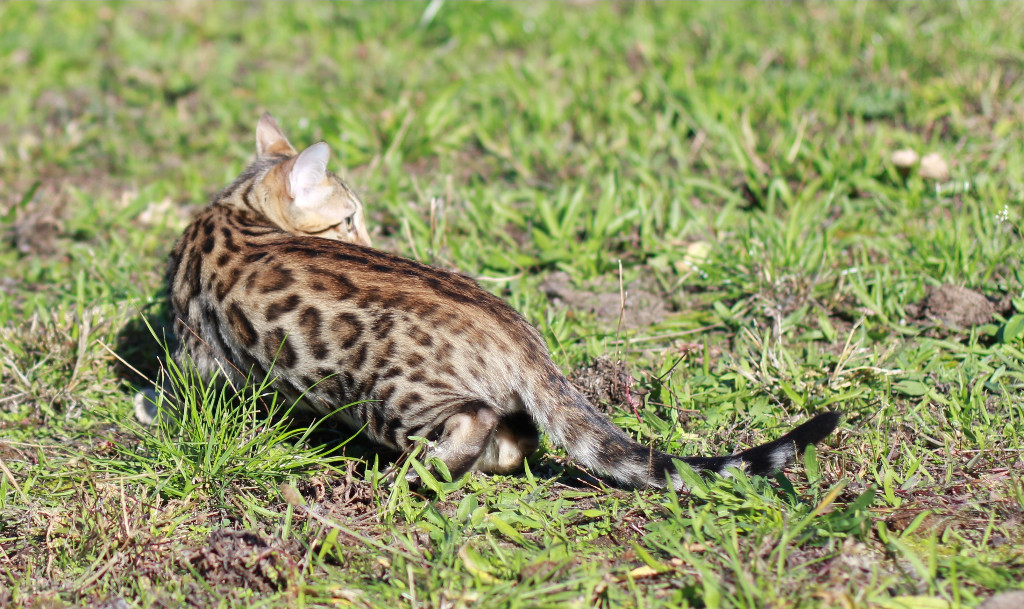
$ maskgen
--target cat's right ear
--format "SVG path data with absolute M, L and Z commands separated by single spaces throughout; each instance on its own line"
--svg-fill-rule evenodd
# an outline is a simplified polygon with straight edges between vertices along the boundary
M 263 113 L 258 122 L 256 131 L 257 149 L 257 156 L 260 158 L 270 155 L 276 154 L 294 156 L 297 152 L 289 142 L 274 119 L 269 113 Z
M 310 202 L 310 194 L 326 177 L 330 151 L 329 146 L 322 141 L 306 149 L 289 163 L 287 187 L 289 196 L 300 206 Z M 283 166 L 288 167 L 287 163 Z

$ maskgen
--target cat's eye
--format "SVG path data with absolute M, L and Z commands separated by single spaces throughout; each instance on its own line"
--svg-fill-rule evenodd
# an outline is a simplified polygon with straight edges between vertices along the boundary
M 313 235 L 317 235 L 325 233 L 338 227 L 343 223 L 340 222 L 333 225 L 327 227 L 323 229 L 316 231 L 311 231 L 307 234 Z
M 336 229 L 343 224 L 345 224 L 347 230 L 351 232 L 353 230 L 354 222 L 354 213 L 353 215 L 346 217 L 343 221 L 327 227 L 323 229 L 316 231 L 311 231 L 307 234 L 314 235 L 319 235 L 335 229 Z

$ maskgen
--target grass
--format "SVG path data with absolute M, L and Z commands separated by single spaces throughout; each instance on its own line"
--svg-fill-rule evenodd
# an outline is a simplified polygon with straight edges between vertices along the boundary
M 434 1 L 427 4 L 9 3 L 1 8 L 0 53 L 0 268 L 0 604 L 13 607 L 320 606 L 391 607 L 972 607 L 997 592 L 1024 587 L 1024 405 L 1024 285 L 1021 205 L 1024 194 L 1022 39 L 1020 4 L 474 4 Z M 834 408 L 846 417 L 838 434 L 778 479 L 694 479 L 687 495 L 608 488 L 546 446 L 523 475 L 432 479 L 421 491 L 381 478 L 393 459 L 329 429 L 309 434 L 258 415 L 258 382 L 236 399 L 212 389 L 195 394 L 196 414 L 183 429 L 143 430 L 133 423 L 131 393 L 156 372 L 168 321 L 161 276 L 166 255 L 194 209 L 241 171 L 252 153 L 255 120 L 271 110 L 297 145 L 327 140 L 338 168 L 364 197 L 377 246 L 475 276 L 539 326 L 563 370 L 578 373 L 600 356 L 625 361 L 635 412 L 620 386 L 606 407 L 615 421 L 646 443 L 682 454 L 715 454 L 771 439 L 815 411 Z M 662 305 L 641 323 L 573 298 L 618 294 L 621 285 Z M 904 147 L 946 159 L 950 176 L 934 179 L 894 166 L 891 153 Z M 572 289 L 553 297 L 549 282 L 561 272 Z

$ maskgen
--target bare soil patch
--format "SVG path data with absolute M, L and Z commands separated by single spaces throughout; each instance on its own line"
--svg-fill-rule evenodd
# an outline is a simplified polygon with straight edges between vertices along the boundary
M 580 289 L 575 288 L 569 275 L 564 272 L 555 272 L 541 283 L 540 287 L 551 301 L 553 306 L 591 313 L 603 325 L 614 329 L 621 315 L 623 329 L 642 328 L 662 321 L 673 309 L 666 295 L 662 294 L 653 278 L 639 278 L 625 285 L 621 291 L 617 279 L 600 278 L 586 282 Z

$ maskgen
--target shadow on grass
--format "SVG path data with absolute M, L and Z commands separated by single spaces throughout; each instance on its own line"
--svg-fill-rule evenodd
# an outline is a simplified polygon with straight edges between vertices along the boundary
M 161 292 L 161 298 L 139 309 L 138 314 L 126 323 L 116 337 L 116 351 L 118 358 L 114 365 L 115 374 L 132 387 L 138 388 L 152 386 L 156 380 L 164 363 L 165 354 L 174 352 L 177 347 L 177 341 L 172 332 L 171 315 L 168 304 Z

